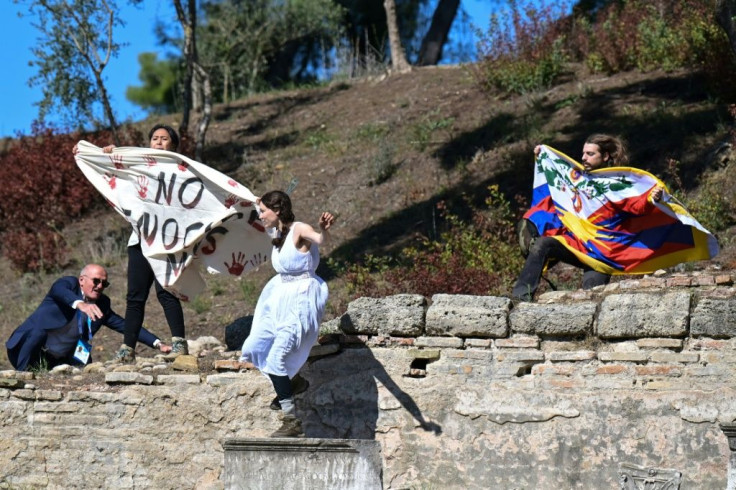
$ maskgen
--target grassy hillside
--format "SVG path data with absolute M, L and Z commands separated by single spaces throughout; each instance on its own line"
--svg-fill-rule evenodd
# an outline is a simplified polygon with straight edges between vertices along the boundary
M 725 105 L 708 97 L 700 80 L 687 72 L 624 73 L 612 76 L 586 76 L 577 65 L 571 65 L 563 83 L 544 93 L 491 97 L 482 93 L 462 66 L 419 68 L 408 74 L 300 90 L 266 94 L 216 107 L 208 136 L 207 163 L 250 187 L 257 194 L 287 187 L 294 178 L 299 181 L 293 196 L 297 219 L 315 223 L 320 211 L 328 209 L 338 216 L 331 243 L 324 248 L 323 265 L 358 261 L 365 257 L 392 255 L 423 237 L 436 238 L 443 225 L 436 203 L 443 202 L 462 218 L 469 205 L 483 207 L 491 185 L 498 185 L 512 206 L 521 208 L 530 195 L 532 148 L 543 142 L 577 158 L 586 135 L 597 131 L 622 135 L 630 144 L 632 165 L 653 172 L 693 198 L 705 187 L 697 202 L 715 217 L 724 211 L 707 199 L 717 193 L 732 200 L 734 191 L 729 172 L 732 119 Z M 1 258 L 0 271 L 6 279 L 0 287 L 0 338 L 4 339 L 33 310 L 57 275 L 76 274 L 83 263 L 94 260 L 108 266 L 112 286 L 109 291 L 116 311 L 124 313 L 125 279 L 125 244 L 130 227 L 103 205 L 61 232 L 72 248 L 70 267 L 53 275 L 19 275 Z M 210 334 L 224 340 L 224 327 L 237 318 L 252 313 L 260 289 L 272 272 L 266 268 L 239 281 L 209 275 L 207 292 L 185 307 L 189 338 Z M 331 288 L 329 318 L 343 312 L 351 293 L 340 267 L 332 266 L 321 269 Z M 166 339 L 170 335 L 154 293 L 148 305 L 146 326 Z M 112 332 L 95 338 L 96 358 L 109 359 L 123 339 Z M 716 264 L 730 269 L 734 263 L 729 228 L 718 233 L 724 249 Z M 146 127 L 159 120 L 175 124 L 176 116 L 141 122 Z M 561 282 L 576 280 L 575 272 L 567 270 Z M 2 348 L 0 365 L 9 366 Z

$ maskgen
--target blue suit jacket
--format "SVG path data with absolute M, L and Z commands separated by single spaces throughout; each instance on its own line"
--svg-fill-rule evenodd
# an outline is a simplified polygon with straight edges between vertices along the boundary
M 46 341 L 48 331 L 64 327 L 74 318 L 78 311 L 71 306 L 75 301 L 83 299 L 78 278 L 73 276 L 66 276 L 55 281 L 51 288 L 38 307 L 25 322 L 14 331 L 6 343 L 8 358 L 13 366 L 18 370 L 26 370 L 30 362 L 39 356 L 40 352 Z M 103 325 L 124 334 L 124 319 L 112 310 L 109 297 L 102 293 L 96 303 L 103 313 L 103 317 L 91 323 L 91 332 L 93 336 Z M 158 337 L 142 327 L 138 340 L 151 347 Z

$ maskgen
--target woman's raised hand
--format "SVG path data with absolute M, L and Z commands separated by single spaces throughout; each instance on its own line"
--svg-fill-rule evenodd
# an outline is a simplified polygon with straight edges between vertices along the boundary
M 335 220 L 335 217 L 331 213 L 327 212 L 323 212 L 320 217 L 319 222 L 319 226 L 322 230 L 327 231 L 331 227 Z

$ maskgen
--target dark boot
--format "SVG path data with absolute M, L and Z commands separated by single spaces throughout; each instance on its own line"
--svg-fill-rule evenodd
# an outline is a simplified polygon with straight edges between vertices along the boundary
M 124 344 L 122 344 L 120 348 L 117 352 L 114 358 L 114 362 L 125 364 L 136 364 L 136 354 L 134 349 Z
M 301 421 L 292 413 L 284 413 L 281 417 L 282 423 L 281 427 L 271 434 L 271 437 L 278 438 L 291 438 L 306 437 L 302 429 Z

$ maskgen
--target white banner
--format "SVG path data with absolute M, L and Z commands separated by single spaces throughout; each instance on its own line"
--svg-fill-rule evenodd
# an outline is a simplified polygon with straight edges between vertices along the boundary
M 239 276 L 269 260 L 271 249 L 270 240 L 258 218 L 255 202 L 257 197 L 248 189 L 226 175 L 177 153 L 147 148 L 120 147 L 107 154 L 100 148 L 86 141 L 79 141 L 75 156 L 77 165 L 92 184 L 105 198 L 111 206 L 129 222 L 138 233 L 142 250 L 152 267 L 157 280 L 165 287 L 183 300 L 190 300 L 205 287 L 196 264 L 201 263 L 210 272 Z

